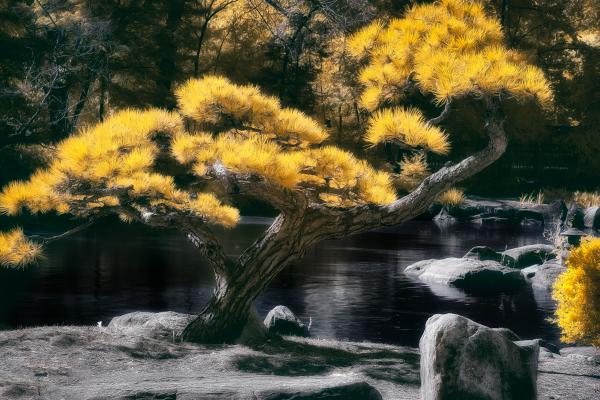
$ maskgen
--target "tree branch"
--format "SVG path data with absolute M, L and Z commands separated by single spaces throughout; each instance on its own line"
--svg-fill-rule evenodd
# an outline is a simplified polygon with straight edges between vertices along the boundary
M 449 99 L 445 104 L 444 108 L 440 114 L 436 117 L 429 119 L 426 123 L 429 125 L 437 125 L 444 121 L 448 116 L 450 112 L 451 108 L 451 100 Z
M 485 148 L 454 165 L 442 168 L 429 176 L 412 192 L 391 204 L 383 206 L 367 205 L 350 209 L 331 209 L 319 204 L 311 204 L 311 208 L 321 216 L 323 221 L 319 223 L 318 230 L 322 233 L 315 237 L 315 241 L 340 238 L 349 235 L 367 231 L 380 226 L 397 225 L 422 213 L 431 205 L 438 195 L 452 186 L 476 174 L 497 160 L 504 152 L 507 146 L 508 139 L 503 128 L 504 119 L 501 111 L 499 98 L 485 98 L 486 110 L 486 122 L 484 128 L 490 140 Z M 310 231 L 315 231 L 318 227 L 312 227 Z
M 36 239 L 41 240 L 43 244 L 46 244 L 54 241 L 59 240 L 77 233 L 82 231 L 90 227 L 95 223 L 96 219 L 91 219 L 83 224 L 62 233 L 54 236 L 46 237 L 39 235 L 29 235 L 28 237 L 31 239 Z

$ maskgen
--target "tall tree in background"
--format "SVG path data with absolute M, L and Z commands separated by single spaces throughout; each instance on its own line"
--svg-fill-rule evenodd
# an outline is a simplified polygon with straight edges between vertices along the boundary
M 544 0 L 540 1 L 520 0 L 490 0 L 498 11 L 507 40 L 510 45 L 523 51 L 545 71 L 554 88 L 556 99 L 552 117 L 547 128 L 552 135 L 547 136 L 550 140 L 554 138 L 558 139 L 561 147 L 568 146 L 577 149 L 578 156 L 574 161 L 577 174 L 592 174 L 600 168 L 600 162 L 597 155 L 600 150 L 599 140 L 600 104 L 596 99 L 600 98 L 600 86 L 598 79 L 600 72 L 600 0 Z
M 5 0 L 4 17 L 12 22 L 3 32 L 11 39 L 5 45 L 17 50 L 8 53 L 13 62 L 3 63 L 11 68 L 3 77 L 10 77 L 5 90 L 0 95 L 5 103 L 20 104 L 18 108 L 10 107 L 3 109 L 2 124 L 9 134 L 2 141 L 9 142 L 29 141 L 31 137 L 44 132 L 46 140 L 55 141 L 68 136 L 76 127 L 97 83 L 106 73 L 107 60 L 110 52 L 110 35 L 107 22 L 90 18 L 81 0 L 47 0 L 23 1 Z
M 254 300 L 288 264 L 300 258 L 314 243 L 400 223 L 421 214 L 443 191 L 487 167 L 502 155 L 507 146 L 502 109 L 505 97 L 548 105 L 552 96 L 542 71 L 526 62 L 520 53 L 506 48 L 498 21 L 486 15 L 480 3 L 461 0 L 442 0 L 434 4 L 412 7 L 402 19 L 374 22 L 356 34 L 349 43 L 353 54 L 365 62 L 360 77 L 365 86 L 360 103 L 372 113 L 363 140 L 372 146 L 392 141 L 406 152 L 399 176 L 375 169 L 370 164 L 339 148 L 323 145 L 328 133 L 315 121 L 297 110 L 282 107 L 277 99 L 261 93 L 255 86 L 238 86 L 225 79 L 213 76 L 188 81 L 176 91 L 178 110 L 119 111 L 105 121 L 62 142 L 51 165 L 35 173 L 28 181 L 10 183 L 0 195 L 0 207 L 11 216 L 26 208 L 34 212 L 56 211 L 71 214 L 87 221 L 82 228 L 106 214 L 117 213 L 125 222 L 134 220 L 151 226 L 177 229 L 184 233 L 211 263 L 216 279 L 215 295 L 182 334 L 184 340 L 207 342 L 235 341 L 248 322 Z M 265 233 L 236 259 L 229 259 L 211 231 L 212 224 L 234 227 L 240 216 L 236 209 L 223 203 L 210 188 L 217 184 L 234 193 L 242 193 L 268 201 L 280 213 Z M 456 101 L 469 96 L 486 109 L 480 120 L 489 142 L 482 150 L 430 174 L 426 162 L 428 153 L 447 154 L 450 150 L 449 136 L 439 125 L 449 116 Z M 0 262 L 17 267 L 31 262 L 39 254 L 41 243 L 26 237 L 20 229 L 0 235 Z M 441 108 L 441 113 L 429 119 L 418 109 L 394 106 L 416 91 Z

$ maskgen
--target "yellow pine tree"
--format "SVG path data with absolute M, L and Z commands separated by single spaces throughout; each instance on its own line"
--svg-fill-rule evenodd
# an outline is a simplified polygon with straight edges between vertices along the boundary
M 385 23 L 376 21 L 349 39 L 355 55 L 363 58 L 363 105 L 373 112 L 363 139 L 368 147 L 390 142 L 406 151 L 398 176 L 376 168 L 347 151 L 328 144 L 328 132 L 314 119 L 300 111 L 283 107 L 279 101 L 251 85 L 237 85 L 222 77 L 212 76 L 186 81 L 175 92 L 179 107 L 174 111 L 125 109 L 59 143 L 52 163 L 32 175 L 28 181 L 11 183 L 0 192 L 0 211 L 13 216 L 26 209 L 36 214 L 51 211 L 71 214 L 89 223 L 107 214 L 117 214 L 125 221 L 137 221 L 151 226 L 176 228 L 183 232 L 211 263 L 216 281 L 214 296 L 182 334 L 182 339 L 207 342 L 236 340 L 248 320 L 253 301 L 285 266 L 302 256 L 313 243 L 403 222 L 423 212 L 440 194 L 494 162 L 507 148 L 500 100 L 507 95 L 525 100 L 534 98 L 545 104 L 551 97 L 548 85 L 541 73 L 503 45 L 502 34 L 495 19 L 484 14 L 481 4 L 464 0 L 442 0 L 430 5 L 418 5 L 408 10 L 404 18 Z M 466 96 L 479 100 L 486 109 L 485 131 L 490 141 L 485 148 L 454 165 L 430 172 L 426 162 L 427 153 L 447 154 L 450 150 L 449 134 L 438 126 L 449 115 L 452 99 Z M 238 210 L 215 192 L 198 188 L 214 188 L 216 184 L 237 193 L 258 197 L 272 204 L 280 213 L 264 235 L 234 260 L 226 256 L 210 225 L 235 226 L 240 217 Z M 0 263 L 7 266 L 23 266 L 35 259 L 44 244 L 57 237 L 33 241 L 17 229 L 0 235 Z M 445 107 L 440 115 L 429 119 L 419 110 L 397 104 L 409 90 L 418 90 Z M 196 177 L 190 185 L 176 184 L 178 174 Z M 410 193 L 399 197 L 398 186 Z M 56 237 L 76 232 L 77 228 Z

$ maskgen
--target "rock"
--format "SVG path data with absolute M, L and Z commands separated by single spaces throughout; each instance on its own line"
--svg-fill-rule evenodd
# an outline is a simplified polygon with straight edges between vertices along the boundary
M 269 333 L 272 333 L 282 335 L 303 336 L 304 337 L 309 336 L 308 328 L 298 319 L 290 309 L 283 305 L 279 305 L 272 309 L 267 315 L 264 321 L 264 323 Z
M 447 209 L 448 215 L 462 221 L 501 222 L 515 224 L 529 223 L 535 221 L 547 226 L 549 226 L 565 216 L 567 210 L 564 202 L 560 201 L 550 204 L 525 204 L 518 201 L 504 200 L 495 200 L 470 198 L 466 200 L 461 204 Z
M 437 224 L 438 226 L 443 227 L 448 227 L 452 225 L 457 222 L 457 218 L 454 217 L 450 215 L 445 207 L 439 211 L 439 213 L 433 218 L 433 222 Z
M 542 244 L 533 244 L 507 250 L 501 253 L 507 261 L 503 263 L 506 265 L 512 266 L 519 269 L 531 266 L 537 264 L 542 264 L 549 260 L 556 259 L 555 249 L 552 245 Z M 510 259 L 514 260 L 514 264 L 510 265 Z
M 157 313 L 145 312 L 132 312 L 112 319 L 107 328 L 110 332 L 136 336 L 142 336 L 154 338 L 176 338 L 183 330 L 195 317 L 194 315 L 185 314 L 173 312 L 161 312 Z
M 600 229 L 600 207 L 590 207 L 586 208 L 583 212 L 583 227 L 587 228 Z
M 521 272 L 526 279 L 531 283 L 534 288 L 548 290 L 546 291 L 551 291 L 555 281 L 560 274 L 567 269 L 557 260 L 552 260 L 540 265 L 535 265 L 522 269 Z
M 476 246 L 469 250 L 462 258 L 473 258 L 482 261 L 492 260 L 497 262 L 502 263 L 503 259 L 503 254 L 494 250 L 489 247 L 485 246 Z M 514 264 L 515 260 L 511 258 L 507 260 L 502 264 L 506 265 L 510 264 Z
M 448 258 L 439 260 L 435 259 L 420 261 L 409 266 L 405 269 L 405 273 L 417 277 L 423 282 L 427 283 L 451 285 L 457 287 L 470 291 L 487 290 L 498 290 L 498 291 L 515 289 L 525 283 L 525 280 L 519 271 L 505 266 L 495 261 L 488 260 L 482 261 L 472 258 Z
M 536 264 L 542 264 L 548 260 L 555 259 L 554 247 L 546 244 L 533 244 L 510 249 L 502 252 L 498 252 L 486 246 L 477 246 L 473 248 L 462 257 L 465 258 L 473 258 L 482 261 L 492 260 L 507 266 L 521 269 Z
M 483 400 L 536 399 L 536 382 L 539 347 L 536 341 L 513 342 L 500 332 L 455 314 L 438 314 L 429 318 L 419 344 L 421 355 L 421 394 L 423 400 L 479 399 Z

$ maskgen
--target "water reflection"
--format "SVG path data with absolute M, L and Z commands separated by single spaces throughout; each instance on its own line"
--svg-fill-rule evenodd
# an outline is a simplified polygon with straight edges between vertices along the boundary
M 545 320 L 553 310 L 549 295 L 527 287 L 516 293 L 485 296 L 467 295 L 460 290 L 443 286 L 428 286 L 404 275 L 403 270 L 409 264 L 426 258 L 459 257 L 473 246 L 484 245 L 499 249 L 543 241 L 541 229 L 534 227 L 511 228 L 489 225 L 455 225 L 441 228 L 432 222 L 414 221 L 399 227 L 320 244 L 299 263 L 286 269 L 257 301 L 258 311 L 263 315 L 276 304 L 286 304 L 306 321 L 312 318 L 312 330 L 316 336 L 416 345 L 427 318 L 437 312 L 456 312 L 488 325 L 509 327 L 525 338 L 541 337 L 556 342 L 558 336 L 555 328 Z M 47 258 L 37 267 L 22 271 L 0 270 L 0 328 L 46 324 L 94 324 L 102 319 L 105 323 L 113 316 L 135 310 L 195 312 L 210 296 L 213 282 L 210 269 L 186 240 L 176 232 L 149 230 L 143 227 L 107 224 L 50 246 L 47 250 Z M 228 255 L 237 255 L 263 231 L 269 219 L 246 219 L 236 230 L 219 232 Z

